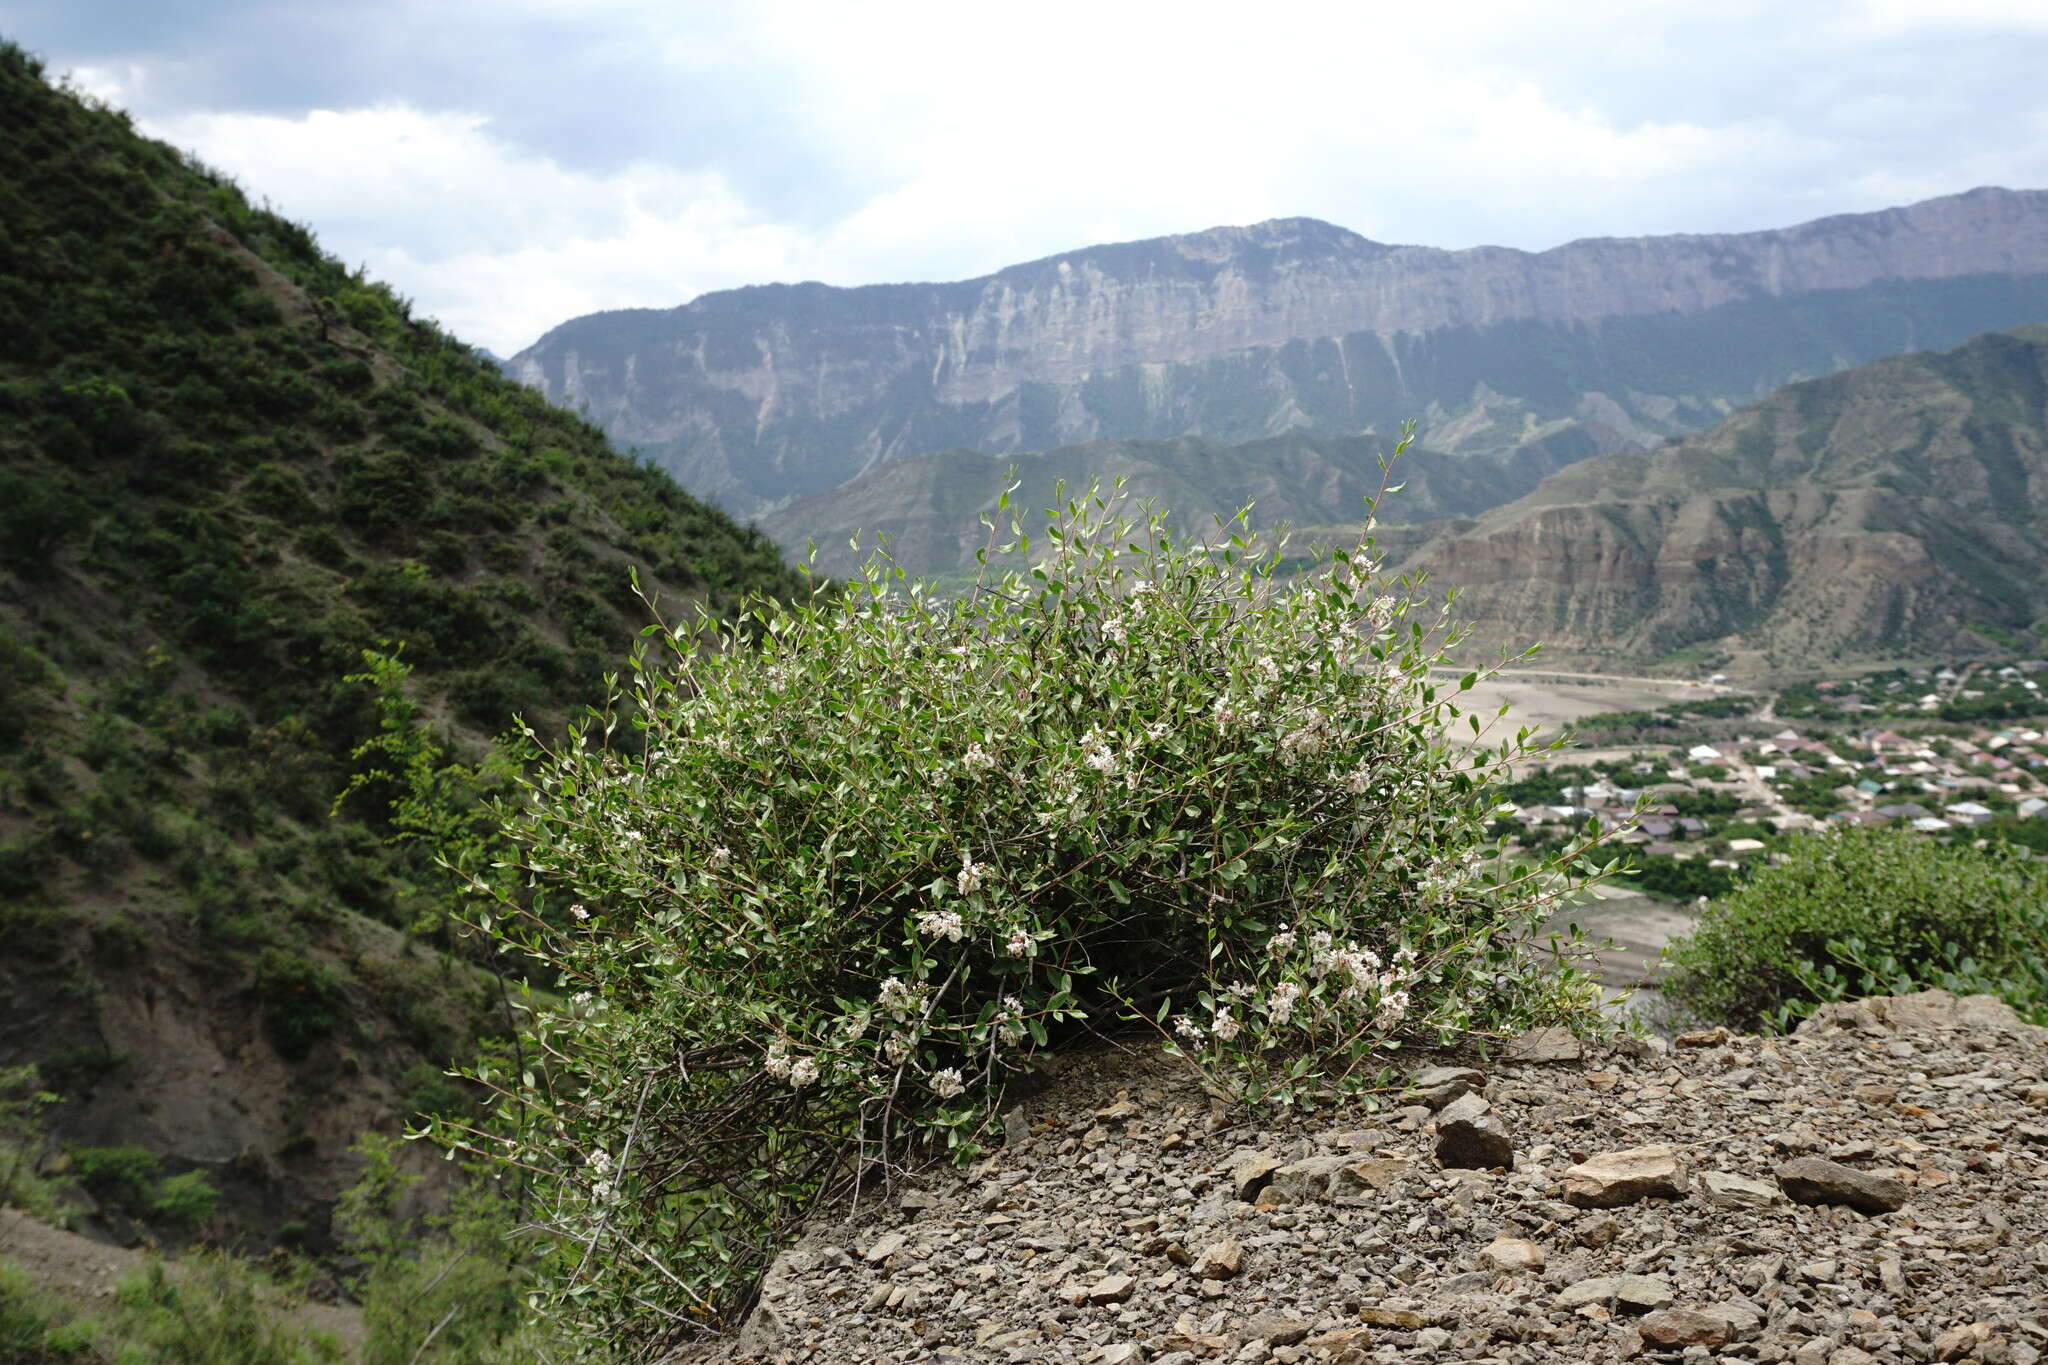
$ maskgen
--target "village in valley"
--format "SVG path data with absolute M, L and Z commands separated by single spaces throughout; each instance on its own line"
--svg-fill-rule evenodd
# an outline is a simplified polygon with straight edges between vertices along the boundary
M 2048 704 L 2041 696 L 2048 660 L 2028 659 L 2002 664 L 1888 669 L 1844 680 L 1799 683 L 1774 694 L 1738 694 L 1717 677 L 1697 696 L 1647 710 L 1594 713 L 1576 721 L 1577 745 L 1558 751 L 1550 763 L 1511 782 L 1497 829 L 1514 851 L 1537 853 L 1561 849 L 1593 827 L 1630 853 L 1629 890 L 1682 902 L 1724 894 L 1760 861 L 1780 856 L 1789 841 L 1834 825 L 1910 828 L 1934 839 L 2004 839 L 2048 854 Z

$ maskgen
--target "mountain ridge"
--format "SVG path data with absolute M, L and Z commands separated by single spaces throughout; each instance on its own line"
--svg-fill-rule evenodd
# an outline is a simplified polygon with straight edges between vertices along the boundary
M 2048 324 L 1978 336 L 1949 351 L 1905 354 L 1785 388 L 1712 429 L 1647 450 L 1601 455 L 1549 475 L 1530 493 L 1422 546 L 1403 566 L 1460 588 L 1459 612 L 1488 637 L 1537 639 L 1562 654 L 1637 658 L 1699 648 L 1760 652 L 1781 668 L 1903 652 L 1985 648 L 1975 626 L 2022 632 L 2048 625 L 2048 551 L 2038 530 L 2048 511 Z
M 814 283 L 714 292 L 675 308 L 620 311 L 567 321 L 509 360 L 507 372 L 589 417 L 734 510 L 751 514 L 824 491 L 889 458 L 959 447 L 997 454 L 1107 440 L 1203 435 L 1229 444 L 1297 430 L 1334 435 L 1393 430 L 1419 416 L 1427 444 L 1455 453 L 1495 453 L 1574 424 L 1602 451 L 1699 429 L 1786 382 L 2048 316 L 2048 191 L 1984 188 L 1875 213 L 1833 216 L 1759 233 L 1583 239 L 1547 250 L 1389 246 L 1308 218 L 1077 249 L 961 282 L 836 287 Z

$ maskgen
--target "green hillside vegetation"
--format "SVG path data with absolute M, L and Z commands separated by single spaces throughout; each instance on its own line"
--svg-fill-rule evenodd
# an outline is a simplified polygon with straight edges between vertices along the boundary
M 319 1239 L 325 1202 L 349 1182 L 344 1149 L 362 1129 L 459 1098 L 440 1071 L 494 1017 L 489 980 L 462 967 L 436 917 L 448 892 L 424 849 L 390 842 L 390 783 L 372 777 L 331 817 L 335 798 L 374 761 L 351 757 L 385 725 L 423 721 L 454 754 L 473 753 L 519 714 L 552 731 L 595 696 L 647 616 L 628 579 L 675 607 L 692 598 L 719 612 L 792 583 L 774 548 L 497 371 L 388 290 L 324 255 L 310 234 L 172 149 L 137 135 L 123 114 L 47 84 L 36 59 L 0 44 L 0 937 L 0 1064 L 34 1063 L 64 1102 L 49 1110 L 60 1140 L 97 1149 L 142 1146 L 172 1174 L 203 1167 L 224 1192 L 208 1228 Z M 402 661 L 366 670 L 366 650 Z

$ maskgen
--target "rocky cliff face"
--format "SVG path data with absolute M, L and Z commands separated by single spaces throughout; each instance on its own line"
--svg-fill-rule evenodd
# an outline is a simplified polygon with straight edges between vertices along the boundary
M 962 283 L 837 289 L 812 283 L 709 294 L 681 308 L 595 314 L 560 326 L 509 362 L 510 371 L 741 511 L 753 511 L 826 490 L 889 458 L 962 446 L 991 453 L 1188 434 L 1238 442 L 1295 431 L 1354 434 L 1420 417 L 1433 447 L 1491 453 L 1574 426 L 1602 450 L 1698 429 L 1781 384 L 1914 347 L 1950 345 L 1973 333 L 2048 317 L 2048 192 L 1986 189 L 1903 208 L 1752 234 L 1578 241 L 1546 252 L 1387 246 L 1315 220 L 1295 219 L 1077 251 Z
M 1789 665 L 1868 653 L 1979 646 L 1973 626 L 2028 632 L 2048 611 L 2048 551 L 2038 530 L 2048 506 L 2048 327 L 1983 336 L 1947 353 L 1897 356 L 1840 375 L 1790 387 L 1708 432 L 1644 453 L 1611 454 L 1576 464 L 1544 480 L 1533 493 L 1424 548 L 1410 565 L 1461 588 L 1460 610 L 1489 635 L 1541 640 L 1570 652 L 1642 657 L 1706 643 L 1760 649 Z

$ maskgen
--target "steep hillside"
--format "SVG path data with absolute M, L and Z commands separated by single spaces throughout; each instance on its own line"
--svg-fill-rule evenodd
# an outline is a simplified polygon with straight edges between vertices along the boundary
M 1497 453 L 1567 429 L 1601 452 L 1698 430 L 1785 384 L 1909 349 L 1947 347 L 1979 332 L 2048 318 L 2048 192 L 1985 189 L 1902 208 L 1750 234 L 1580 241 L 1545 252 L 1385 245 L 1303 218 L 1081 250 L 960 283 L 834 288 L 815 283 L 710 293 L 682 307 L 600 313 L 562 324 L 508 362 L 510 371 L 565 406 L 576 407 L 728 507 L 746 514 L 823 492 L 886 460 L 939 450 L 1036 451 L 1099 439 L 1160 439 L 1195 433 L 1228 444 L 1283 434 L 1389 432 L 1421 416 L 1424 445 L 1455 453 Z
M 1253 525 L 1335 528 L 1348 522 L 1352 537 L 1364 515 L 1364 499 L 1380 491 L 1384 475 L 1379 462 L 1393 443 L 1376 439 L 1292 435 L 1231 446 L 1191 436 L 1169 441 L 1099 441 L 1059 450 L 996 458 L 965 450 L 918 456 L 881 464 L 847 484 L 762 516 L 759 525 L 794 554 L 814 540 L 820 572 L 846 573 L 872 550 L 877 532 L 890 536 L 892 557 L 908 571 L 926 576 L 973 571 L 986 539 L 979 517 L 993 510 L 1012 470 L 1021 484 L 1017 504 L 1031 509 L 1052 506 L 1054 488 L 1063 480 L 1071 494 L 1122 477 L 1133 496 L 1167 508 L 1184 533 L 1197 536 L 1251 504 Z M 1575 440 L 1531 442 L 1509 454 L 1467 457 L 1410 449 L 1392 477 L 1403 488 L 1386 507 L 1405 522 L 1471 516 L 1535 488 L 1543 477 L 1591 453 Z M 858 551 L 848 542 L 862 532 Z
M 1566 652 L 1640 658 L 1703 645 L 1760 652 L 1782 667 L 1863 655 L 1968 649 L 1985 643 L 1970 632 L 1975 623 L 2024 634 L 2048 623 L 2048 326 L 1979 336 L 1946 353 L 1912 353 L 1787 388 L 1707 432 L 1646 451 L 1607 455 L 1564 469 L 1523 498 L 1424 548 L 1411 563 L 1462 589 L 1461 610 L 1489 634 L 1541 640 Z
M 460 749 L 508 726 L 516 712 L 554 728 L 598 692 L 646 618 L 627 581 L 637 565 L 650 592 L 730 608 L 744 592 L 789 586 L 773 546 L 607 446 L 601 434 L 510 381 L 389 293 L 324 255 L 304 229 L 253 207 L 235 186 L 132 132 L 124 116 L 49 87 L 19 48 L 0 44 L 0 1065 L 34 1062 L 65 1102 L 51 1112 L 61 1138 L 87 1147 L 140 1143 L 173 1170 L 203 1168 L 228 1194 L 229 1225 L 318 1237 L 324 1200 L 348 1179 L 347 1143 L 417 1107 L 451 1100 L 441 1065 L 497 1016 L 497 996 L 429 919 L 446 885 L 423 853 L 389 847 L 384 785 L 328 814 L 386 716 L 372 687 L 343 681 L 378 647 L 411 664 L 410 699 Z

